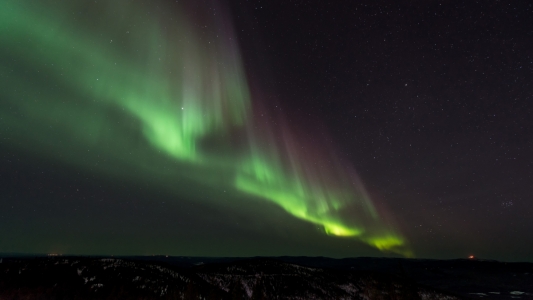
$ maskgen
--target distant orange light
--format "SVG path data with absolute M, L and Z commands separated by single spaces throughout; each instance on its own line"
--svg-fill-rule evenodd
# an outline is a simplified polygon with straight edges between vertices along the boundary
M 467 258 L 472 259 L 474 259 L 474 257 L 475 256 L 471 255 Z

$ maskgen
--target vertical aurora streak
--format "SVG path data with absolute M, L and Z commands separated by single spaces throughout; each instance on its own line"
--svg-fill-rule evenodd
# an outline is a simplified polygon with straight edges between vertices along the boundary
M 40 148 L 40 154 L 80 167 L 95 166 L 95 158 L 79 161 L 75 152 L 91 146 L 110 160 L 119 162 L 94 167 L 100 172 L 123 176 L 132 170 L 152 171 L 158 166 L 152 162 L 168 157 L 182 165 L 183 171 L 175 170 L 174 176 L 190 177 L 200 181 L 204 178 L 229 177 L 229 180 L 206 179 L 205 184 L 213 184 L 274 203 L 295 217 L 320 226 L 330 235 L 353 237 L 381 250 L 410 255 L 403 238 L 381 218 L 355 174 L 332 158 L 319 154 L 310 155 L 301 150 L 319 146 L 303 144 L 287 125 L 276 128 L 261 128 L 253 117 L 252 109 L 255 101 L 249 92 L 235 37 L 221 13 L 213 17 L 190 8 L 179 11 L 151 10 L 140 2 L 120 1 L 93 3 L 50 1 L 45 5 L 31 1 L 7 0 L 0 3 L 0 27 L 1 55 L 5 58 L 0 67 L 1 83 L 0 117 L 12 130 L 13 134 L 7 143 L 11 146 L 26 149 Z M 125 148 L 135 153 L 135 158 L 129 158 L 124 153 Z M 245 142 L 235 144 L 234 138 Z M 118 164 L 124 171 L 116 171 Z M 162 182 L 168 182 L 168 178 L 160 178 Z

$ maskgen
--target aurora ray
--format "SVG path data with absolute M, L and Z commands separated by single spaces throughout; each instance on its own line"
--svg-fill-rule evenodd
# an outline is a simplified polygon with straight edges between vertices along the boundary
M 154 180 L 170 186 L 168 176 L 186 177 L 206 185 L 219 185 L 238 193 L 270 201 L 295 217 L 320 226 L 328 235 L 353 237 L 379 249 L 410 255 L 403 238 L 379 215 L 356 174 L 323 153 L 310 155 L 301 150 L 319 147 L 303 143 L 288 126 L 261 128 L 254 119 L 253 108 L 260 101 L 251 97 L 235 38 L 226 18 L 209 16 L 191 8 L 169 13 L 163 9 L 144 13 L 149 9 L 140 2 L 121 1 L 90 3 L 53 1 L 43 4 L 21 0 L 7 0 L 0 3 L 0 38 L 2 47 L 0 116 L 4 125 L 10 127 L 9 145 L 31 151 L 38 149 L 41 155 L 83 168 L 90 168 L 113 176 L 132 177 L 141 170 L 154 176 Z M 106 163 L 88 153 L 81 161 L 73 153 L 90 148 L 106 155 Z M 178 164 L 167 175 L 160 172 L 170 159 Z M 243 141 L 236 144 L 232 137 Z M 178 195 L 183 191 L 172 189 Z M 312 164 L 318 159 L 320 166 Z

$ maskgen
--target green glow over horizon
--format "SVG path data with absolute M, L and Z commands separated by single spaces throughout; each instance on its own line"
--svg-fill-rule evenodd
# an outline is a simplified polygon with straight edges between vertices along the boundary
M 244 195 L 254 196 L 277 205 L 294 217 L 319 226 L 328 235 L 358 239 L 382 251 L 393 251 L 410 257 L 404 238 L 381 218 L 361 183 L 352 183 L 347 172 L 336 164 L 326 165 L 324 173 L 341 178 L 335 181 L 317 168 L 311 168 L 289 141 L 275 142 L 273 137 L 255 130 L 252 109 L 253 104 L 237 44 L 230 27 L 215 20 L 205 20 L 206 24 L 220 29 L 207 33 L 189 20 L 186 13 L 175 11 L 170 15 L 162 11 L 146 14 L 142 5 L 119 1 L 111 3 L 88 3 L 52 1 L 46 5 L 29 1 L 7 0 L 0 3 L 0 39 L 5 63 L 0 66 L 1 84 L 0 116 L 12 133 L 6 144 L 30 151 L 37 149 L 40 155 L 82 168 L 116 176 L 147 176 L 168 186 L 179 177 L 192 178 L 206 185 L 218 185 Z M 169 157 L 179 165 L 170 178 L 162 171 Z M 232 135 L 244 140 L 243 146 L 231 140 Z M 90 21 L 97 16 L 106 22 Z M 189 191 L 174 191 L 185 196 Z M 290 127 L 281 129 L 290 133 Z

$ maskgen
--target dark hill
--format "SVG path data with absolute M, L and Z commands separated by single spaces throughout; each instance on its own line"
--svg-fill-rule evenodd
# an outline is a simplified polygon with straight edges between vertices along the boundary
M 301 257 L 257 258 L 225 258 L 169 257 L 163 256 L 108 258 L 95 257 L 15 257 L 3 258 L 0 264 L 0 299 L 194 299 L 284 299 L 460 299 L 471 298 L 504 299 L 533 299 L 533 263 L 503 263 L 491 261 L 454 260 L 448 261 L 369 258 L 338 259 Z

